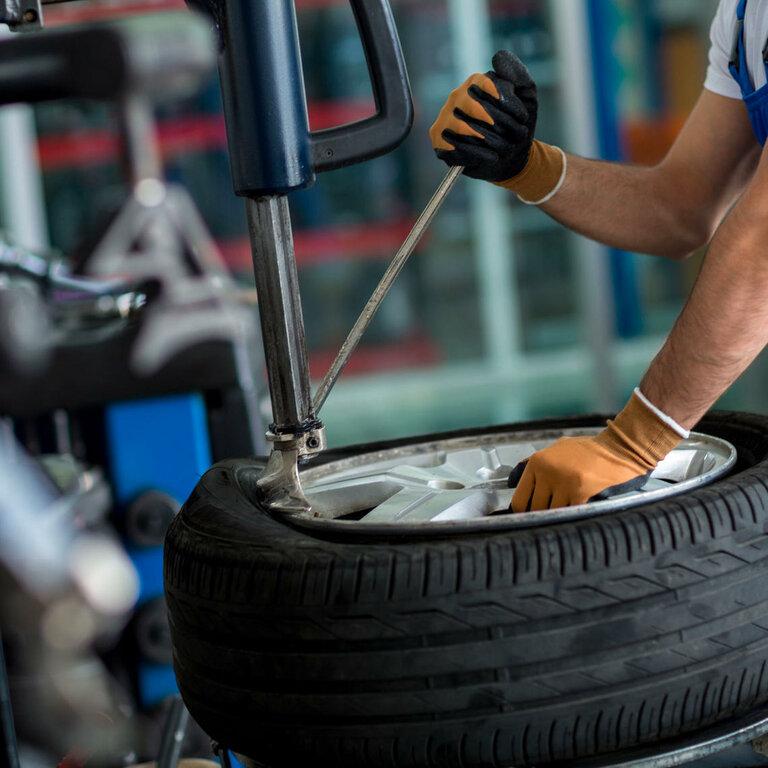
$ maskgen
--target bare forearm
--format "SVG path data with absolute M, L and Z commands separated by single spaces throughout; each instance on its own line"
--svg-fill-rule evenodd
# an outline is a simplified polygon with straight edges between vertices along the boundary
M 635 166 L 587 160 L 576 156 L 569 156 L 569 168 L 562 189 L 542 208 L 550 215 L 567 226 L 591 238 L 618 248 L 677 258 L 684 256 L 707 242 L 725 214 L 750 179 L 759 158 L 759 147 L 754 139 L 742 102 L 704 91 L 679 136 L 663 161 L 654 167 Z
M 712 243 L 700 275 L 686 306 L 664 346 L 653 362 L 641 385 L 641 390 L 650 400 L 684 427 L 691 428 L 726 389 L 736 380 L 768 342 L 768 261 L 765 257 L 765 240 L 768 235 L 768 207 L 765 202 L 768 185 L 768 171 L 763 169 L 764 181 L 753 184 L 719 229 Z
M 560 192 L 540 207 L 560 223 L 581 234 L 610 246 L 626 250 L 676 258 L 683 257 L 700 245 L 705 236 L 700 221 L 695 213 L 689 215 L 681 203 L 685 198 L 681 191 L 673 193 L 662 169 L 596 161 L 569 154 L 566 178 Z

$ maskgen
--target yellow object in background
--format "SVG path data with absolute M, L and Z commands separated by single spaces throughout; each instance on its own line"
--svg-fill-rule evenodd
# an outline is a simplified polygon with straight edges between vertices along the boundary
M 704 72 L 706 68 L 707 53 L 703 45 L 698 29 L 691 27 L 681 27 L 665 31 L 660 48 L 662 65 L 665 106 L 668 114 L 684 116 L 690 113 L 701 92 Z

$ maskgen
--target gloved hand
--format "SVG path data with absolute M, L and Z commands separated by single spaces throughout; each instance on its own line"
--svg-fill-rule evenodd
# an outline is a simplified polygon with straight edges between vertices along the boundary
M 490 181 L 513 191 L 525 202 L 540 203 L 557 191 L 564 177 L 566 160 L 562 150 L 534 139 L 538 110 L 536 85 L 526 67 L 518 57 L 507 51 L 498 51 L 493 59 L 493 70 L 485 74 L 474 74 L 451 93 L 430 131 L 431 141 L 438 157 L 451 166 L 465 165 L 465 174 L 473 178 Z
M 552 445 L 536 453 L 516 468 L 510 480 L 511 484 L 518 483 L 511 505 L 512 512 L 521 512 L 573 506 L 610 497 L 640 488 L 656 466 L 688 433 L 659 411 L 659 415 L 643 402 L 642 396 L 636 390 L 629 402 L 613 421 L 609 421 L 605 430 L 593 437 L 561 438 Z

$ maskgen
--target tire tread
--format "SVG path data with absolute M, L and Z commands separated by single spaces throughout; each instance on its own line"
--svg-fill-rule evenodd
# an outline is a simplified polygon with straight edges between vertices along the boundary
M 219 464 L 204 477 L 170 528 L 166 544 L 165 576 L 179 685 L 192 713 L 215 738 L 276 768 L 312 761 L 319 768 L 418 768 L 489 768 L 558 764 L 677 736 L 767 703 L 768 615 L 768 419 L 732 413 L 707 417 L 706 430 L 739 444 L 739 469 L 732 477 L 687 496 L 606 517 L 542 528 L 420 541 L 341 541 L 310 536 L 266 515 L 248 502 L 239 462 Z

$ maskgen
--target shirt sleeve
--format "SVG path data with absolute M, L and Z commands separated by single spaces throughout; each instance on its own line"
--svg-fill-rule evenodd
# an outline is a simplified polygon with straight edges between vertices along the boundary
M 729 65 L 736 28 L 736 11 L 738 0 L 721 0 L 710 29 L 710 39 L 709 62 L 704 86 L 707 90 L 726 97 L 738 99 L 742 99 L 740 87 L 729 71 Z

